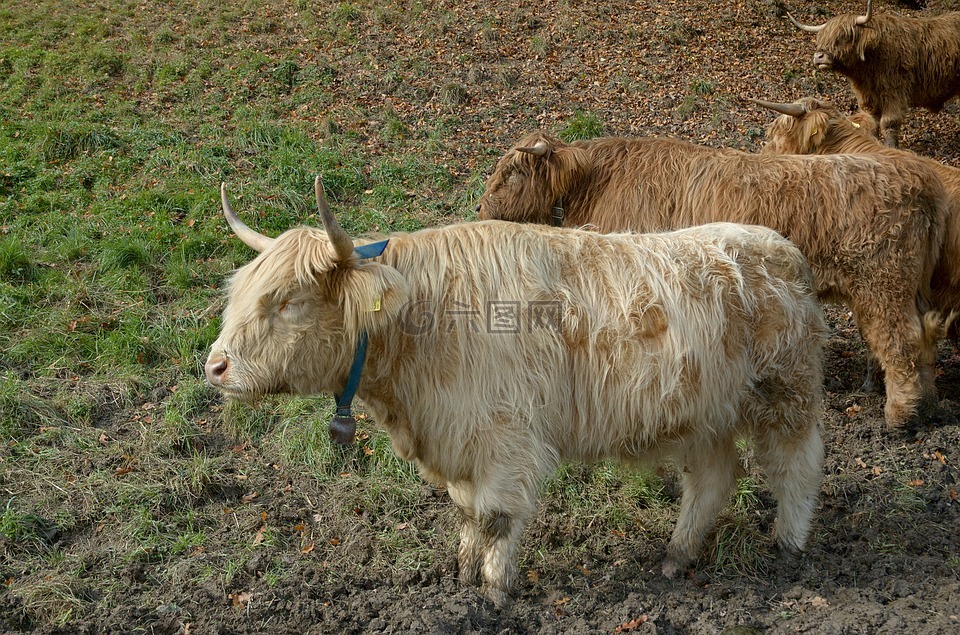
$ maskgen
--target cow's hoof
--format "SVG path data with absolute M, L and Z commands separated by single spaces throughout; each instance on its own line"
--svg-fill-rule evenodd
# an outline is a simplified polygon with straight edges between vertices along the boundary
M 502 609 L 508 606 L 511 602 L 511 596 L 506 590 L 490 586 L 486 586 L 483 590 L 483 595 L 495 605 L 498 609 Z
M 671 579 L 675 577 L 681 566 L 672 558 L 668 558 L 663 562 L 661 571 L 663 575 L 667 578 Z

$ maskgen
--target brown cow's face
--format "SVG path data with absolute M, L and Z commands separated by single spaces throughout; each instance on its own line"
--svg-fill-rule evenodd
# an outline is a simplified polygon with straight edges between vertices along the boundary
M 877 126 L 875 120 L 867 114 L 861 112 L 849 117 L 844 116 L 833 104 L 809 97 L 800 100 L 796 103 L 803 105 L 803 115 L 781 115 L 768 126 L 766 133 L 766 144 L 761 152 L 780 154 L 804 154 L 829 153 L 853 151 L 846 146 L 852 142 L 858 149 L 863 141 L 871 145 L 877 142 L 876 137 Z
M 851 14 L 837 17 L 828 21 L 817 35 L 816 42 L 816 50 L 813 56 L 813 63 L 820 70 L 832 70 L 843 74 L 847 74 L 863 64 L 877 41 L 877 30 L 869 25 L 860 26 L 855 23 L 858 16 Z
M 559 173 L 565 169 L 558 156 L 567 146 L 561 141 L 543 133 L 535 133 L 524 138 L 501 158 L 486 183 L 484 192 L 478 202 L 477 213 L 481 220 L 493 219 L 546 224 L 550 222 L 550 209 L 564 193 L 559 188 L 564 182 Z

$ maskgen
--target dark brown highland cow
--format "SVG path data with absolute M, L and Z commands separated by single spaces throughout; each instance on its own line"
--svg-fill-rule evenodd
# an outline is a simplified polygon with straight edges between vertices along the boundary
M 939 258 L 948 206 L 943 184 L 930 167 L 920 160 L 889 161 L 877 156 L 783 156 L 750 154 L 736 150 L 711 148 L 671 139 L 641 138 L 605 138 L 568 144 L 541 132 L 526 137 L 499 161 L 478 204 L 479 218 L 548 223 L 554 220 L 571 227 L 590 226 L 601 231 L 660 231 L 719 221 L 764 225 L 776 230 L 794 242 L 811 262 L 820 299 L 846 303 L 855 315 L 859 329 L 883 369 L 887 392 L 885 416 L 889 426 L 901 426 L 934 398 L 933 363 L 941 330 L 939 314 L 931 311 L 929 284 Z
M 960 94 L 960 11 L 927 18 L 914 18 L 888 14 L 872 14 L 872 2 L 868 0 L 866 15 L 846 14 L 837 16 L 818 26 L 803 25 L 787 13 L 791 21 L 799 28 L 817 35 L 813 62 L 820 70 L 832 70 L 848 78 L 861 108 L 877 118 L 885 144 L 894 147 L 898 146 L 899 130 L 908 110 L 913 107 L 923 107 L 937 113 L 952 97 Z
M 759 105 L 782 113 L 767 129 L 767 143 L 763 149 L 763 153 L 798 154 L 874 153 L 894 159 L 922 160 L 936 172 L 944 184 L 950 202 L 950 212 L 947 218 L 945 238 L 939 262 L 932 279 L 933 305 L 945 315 L 960 311 L 960 169 L 901 150 L 884 146 L 876 137 L 877 123 L 871 116 L 862 112 L 846 117 L 833 104 L 813 98 L 804 98 L 792 104 L 783 104 L 754 100 Z M 949 332 L 952 338 L 960 338 L 960 331 L 954 328 Z

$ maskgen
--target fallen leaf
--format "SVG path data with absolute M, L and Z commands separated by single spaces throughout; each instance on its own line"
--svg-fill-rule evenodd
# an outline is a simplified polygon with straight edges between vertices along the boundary
M 635 629 L 645 623 L 650 618 L 646 614 L 632 620 L 629 620 L 620 625 L 615 628 L 615 633 L 621 633 Z
M 264 523 L 259 529 L 253 540 L 252 545 L 258 545 L 262 543 L 264 539 L 264 535 L 267 528 Z
M 956 488 L 951 488 L 949 492 L 949 497 L 950 495 L 951 500 L 956 501 L 958 498 L 958 492 Z
M 921 486 L 925 483 L 923 479 L 915 479 L 907 482 L 908 485 L 915 487 Z
M 562 606 L 569 602 L 571 598 L 567 596 L 559 599 L 554 602 L 555 606 Z
M 828 607 L 829 605 L 827 600 L 819 596 L 815 596 L 810 600 L 810 604 L 815 607 L 819 608 Z
M 114 471 L 116 476 L 124 475 L 128 473 L 133 472 L 135 468 L 131 466 L 127 466 L 125 467 L 118 468 Z
M 577 567 L 581 572 L 583 575 L 588 577 L 591 575 L 591 571 L 587 569 L 583 566 L 581 565 L 577 565 Z
M 230 599 L 234 607 L 244 608 L 247 603 L 252 599 L 252 592 L 238 592 L 236 593 L 232 593 L 228 595 L 228 599 Z
M 329 544 L 333 546 L 338 546 L 341 542 L 339 538 L 334 537 L 329 540 Z
M 866 468 L 868 467 L 866 463 L 864 462 L 862 458 L 858 457 L 855 460 L 855 462 L 858 466 L 862 468 Z
M 311 542 L 300 550 L 301 554 L 308 554 L 312 552 L 315 548 L 315 543 Z
M 258 492 L 254 491 L 242 496 L 241 501 L 243 503 L 248 503 L 255 499 L 259 496 Z
M 531 570 L 527 572 L 526 576 L 528 580 L 535 583 L 539 581 L 540 577 L 539 573 L 535 570 Z

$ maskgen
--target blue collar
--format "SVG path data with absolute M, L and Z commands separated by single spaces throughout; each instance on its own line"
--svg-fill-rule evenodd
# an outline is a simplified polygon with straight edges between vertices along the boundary
M 349 445 L 353 443 L 356 429 L 356 420 L 352 412 L 352 402 L 358 387 L 367 352 L 368 336 L 366 331 L 362 331 L 359 337 L 347 382 L 341 394 L 335 394 L 336 406 L 336 412 L 330 422 L 330 435 L 333 443 L 339 445 Z M 369 259 L 381 256 L 390 240 L 385 240 L 354 247 L 354 255 L 360 259 Z

